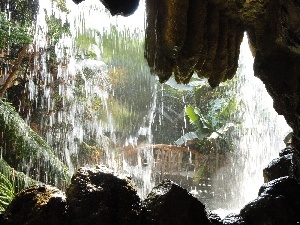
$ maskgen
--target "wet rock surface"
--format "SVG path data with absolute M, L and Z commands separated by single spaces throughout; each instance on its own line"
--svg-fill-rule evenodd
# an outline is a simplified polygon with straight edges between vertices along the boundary
M 56 188 L 46 185 L 40 186 L 32 186 L 25 189 L 18 193 L 9 206 L 5 212 L 3 216 L 3 220 L 1 224 L 6 225 L 24 225 L 22 224 L 31 225 L 66 225 L 66 200 L 65 196 L 61 191 Z
M 286 148 L 282 150 L 279 155 L 281 157 L 272 160 L 264 170 L 263 169 L 264 182 L 268 182 L 281 177 L 288 176 L 292 175 L 292 165 L 293 149 L 291 148 Z
M 69 221 L 71 225 L 118 225 L 116 224 L 125 225 L 140 224 L 139 219 L 140 218 L 139 214 L 141 210 L 141 205 L 139 196 L 138 196 L 133 184 L 128 177 L 120 176 L 102 165 L 96 168 L 80 168 L 72 178 L 71 184 L 66 192 L 68 203 L 68 207 Z
M 143 224 L 148 225 L 192 225 L 213 225 L 209 219 L 204 205 L 195 198 L 184 189 L 178 185 L 169 180 L 165 180 L 151 191 L 146 198 L 143 203 L 144 208 L 143 211 Z

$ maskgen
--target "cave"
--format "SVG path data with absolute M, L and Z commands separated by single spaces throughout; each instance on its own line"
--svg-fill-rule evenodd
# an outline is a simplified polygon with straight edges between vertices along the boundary
M 272 183 L 265 184 L 259 191 L 260 196 L 266 195 L 271 196 L 273 192 L 280 193 L 278 199 L 283 191 L 288 197 L 282 201 L 292 202 L 286 213 L 281 213 L 282 208 L 272 210 L 272 206 L 278 203 L 273 199 L 266 204 L 257 201 L 250 204 L 241 211 L 241 215 L 228 215 L 222 222 L 219 218 L 213 219 L 215 215 L 210 215 L 210 220 L 201 218 L 203 224 L 290 224 L 299 223 L 297 214 L 300 206 L 292 200 L 299 198 L 300 165 L 300 111 L 299 101 L 300 90 L 298 86 L 300 79 L 300 1 L 296 0 L 253 0 L 233 1 L 205 0 L 162 0 L 146 0 L 146 14 L 147 22 L 145 36 L 145 50 L 144 54 L 152 74 L 158 76 L 161 83 L 167 82 L 173 75 L 177 83 L 188 84 L 193 74 L 207 78 L 210 86 L 214 88 L 224 82 L 233 78 L 238 67 L 239 49 L 245 32 L 248 37 L 250 49 L 255 60 L 253 66 L 255 74 L 265 85 L 268 92 L 274 101 L 274 108 L 279 115 L 283 115 L 289 125 L 293 130 L 291 145 L 285 151 L 293 150 L 291 177 L 285 177 Z M 112 15 L 130 16 L 138 8 L 139 0 L 120 1 L 116 0 L 100 0 Z M 172 189 L 179 193 L 183 193 L 182 202 L 187 201 L 186 205 L 197 205 L 200 212 L 205 207 L 191 200 L 192 204 L 184 197 L 186 193 L 174 184 L 166 182 L 159 186 L 156 194 L 153 190 L 153 198 L 149 198 L 146 204 L 155 206 L 153 212 L 160 207 L 155 201 L 160 190 Z M 56 196 L 62 194 L 57 190 L 49 190 L 45 187 L 21 192 L 25 199 L 33 193 L 44 194 L 50 199 L 45 201 L 57 201 Z M 146 222 L 139 218 L 129 219 L 125 224 L 130 224 L 133 220 L 135 224 L 170 224 L 162 221 L 154 214 Z M 292 217 L 286 220 L 280 217 L 270 221 L 267 216 L 281 214 Z M 252 204 L 267 214 L 261 215 L 257 212 L 251 212 Z M 56 217 L 51 214 L 52 223 L 62 223 Z M 135 205 L 137 211 L 143 211 L 139 205 Z M 103 224 L 114 224 L 113 222 L 104 220 Z M 126 177 L 124 187 L 130 186 Z M 60 207 L 65 207 L 66 202 L 62 200 Z M 86 175 L 84 169 L 77 176 Z M 286 156 L 290 153 L 282 152 L 281 157 Z M 83 0 L 73 0 L 77 5 Z M 125 205 L 124 210 L 130 208 L 130 205 Z M 53 196 L 49 197 L 48 192 L 53 192 Z M 60 215 L 64 221 L 66 215 Z M 79 213 L 75 207 L 74 214 Z M 184 220 L 177 223 L 185 224 Z M 79 205 L 77 200 L 71 199 Z M 170 220 L 175 224 L 177 220 Z M 193 224 L 193 222 L 186 222 L 186 224 Z M 132 197 L 137 198 L 134 192 Z M 195 216 L 190 214 L 187 218 Z M 259 220 L 254 219 L 258 215 Z M 47 207 L 46 212 L 50 211 Z M 292 194 L 288 194 L 289 190 Z

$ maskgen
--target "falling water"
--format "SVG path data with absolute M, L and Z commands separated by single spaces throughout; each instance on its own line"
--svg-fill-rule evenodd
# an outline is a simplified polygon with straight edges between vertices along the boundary
M 239 107 L 236 115 L 232 116 L 242 122 L 239 127 L 234 133 L 235 139 L 234 143 L 235 149 L 231 156 L 228 165 L 223 167 L 215 179 L 218 181 L 214 184 L 216 200 L 215 207 L 220 207 L 227 210 L 231 210 L 235 211 L 242 208 L 245 204 L 257 197 L 259 188 L 264 183 L 263 174 L 263 170 L 271 160 L 279 156 L 279 151 L 285 147 L 284 139 L 291 129 L 287 124 L 283 116 L 278 115 L 273 108 L 273 101 L 266 90 L 264 85 L 259 79 L 254 76 L 253 67 L 254 60 L 248 45 L 248 40 L 246 34 L 241 45 L 239 63 L 239 68 L 237 72 L 236 92 L 239 97 Z
M 152 181 L 152 151 L 149 145 L 152 141 L 151 127 L 156 101 L 156 90 L 155 77 L 151 76 L 143 56 L 144 18 L 144 5 L 142 1 L 140 7 L 134 15 L 128 18 L 111 16 L 100 2 L 93 2 L 86 1 L 76 6 L 71 0 L 66 1 L 68 11 L 63 12 L 60 5 L 55 2 L 41 0 L 33 45 L 31 51 L 38 53 L 35 63 L 35 67 L 30 73 L 28 87 L 30 100 L 34 103 L 34 109 L 28 116 L 27 122 L 31 127 L 35 127 L 38 133 L 44 137 L 49 145 L 53 148 L 56 154 L 68 167 L 71 176 L 79 166 L 92 166 L 96 164 L 104 164 L 117 171 L 131 175 L 138 186 L 138 191 L 141 196 L 145 196 L 154 185 Z M 56 40 L 47 33 L 50 32 L 49 19 L 60 22 L 61 27 L 70 26 L 70 33 L 65 33 Z M 55 58 L 47 51 L 54 45 Z

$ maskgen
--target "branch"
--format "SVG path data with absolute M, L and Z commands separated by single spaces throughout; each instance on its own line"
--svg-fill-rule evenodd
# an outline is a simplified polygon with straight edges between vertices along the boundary
M 9 73 L 9 77 L 6 80 L 3 86 L 0 91 L 0 97 L 1 99 L 4 95 L 6 91 L 9 87 L 12 81 L 14 80 L 25 55 L 27 52 L 29 45 L 30 44 L 25 44 L 22 48 L 22 49 L 18 54 L 17 62 L 14 65 Z

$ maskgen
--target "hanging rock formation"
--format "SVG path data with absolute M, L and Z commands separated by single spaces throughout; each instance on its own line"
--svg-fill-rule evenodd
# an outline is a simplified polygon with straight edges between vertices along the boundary
M 255 61 L 254 65 L 255 73 L 265 84 L 268 91 L 274 100 L 274 107 L 278 113 L 284 115 L 288 123 L 294 130 L 294 146 L 300 150 L 300 107 L 299 103 L 300 95 L 300 24 L 300 1 L 266 0 L 224 1 L 210 0 L 186 0 L 182 1 L 170 0 L 146 0 L 147 20 L 145 52 L 145 56 L 153 73 L 158 75 L 161 82 L 165 82 L 174 74 L 177 83 L 188 83 L 193 73 L 197 73 L 199 77 L 207 77 L 211 86 L 216 87 L 219 83 L 232 78 L 236 71 L 238 63 L 239 47 L 242 40 L 243 33 L 247 31 Z
M 108 9 L 113 16 L 116 15 L 128 16 L 134 13 L 136 9 L 137 9 L 139 4 L 139 0 L 100 0 L 104 6 Z M 85 0 L 73 0 L 74 3 L 78 4 L 84 1 Z
M 147 20 L 145 50 L 145 56 L 153 73 L 158 75 L 161 82 L 165 82 L 174 74 L 175 78 L 178 83 L 188 83 L 193 73 L 197 73 L 199 77 L 207 77 L 209 82 L 212 87 L 216 87 L 221 82 L 231 79 L 234 75 L 238 65 L 239 47 L 243 37 L 244 27 L 241 19 L 242 15 L 237 8 L 233 9 L 236 13 L 228 14 L 228 4 L 222 5 L 216 1 L 202 0 L 184 0 L 180 1 L 174 0 L 148 0 L 146 3 Z

